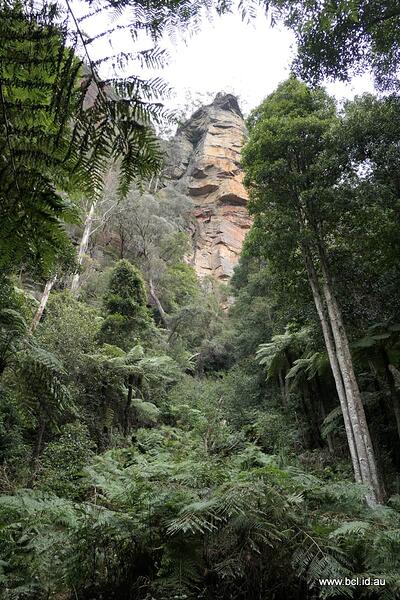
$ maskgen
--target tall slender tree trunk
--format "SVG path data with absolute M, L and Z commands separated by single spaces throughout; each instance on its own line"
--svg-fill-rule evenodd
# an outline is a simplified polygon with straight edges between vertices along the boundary
M 304 241 L 302 245 L 302 251 L 315 304 L 317 309 L 340 402 L 356 481 L 360 481 L 367 486 L 366 501 L 371 505 L 382 502 L 385 494 L 380 478 L 360 392 L 354 371 L 350 348 L 340 310 L 334 294 L 325 252 L 318 227 L 307 215 L 307 207 L 299 204 L 300 231 L 307 236 L 310 231 L 310 225 L 316 240 L 317 255 L 322 277 L 322 289 L 313 258 L 313 251 L 308 242 Z
M 308 277 L 313 296 L 314 301 L 320 322 L 327 351 L 342 412 L 348 444 L 356 482 L 362 482 L 362 477 L 357 449 L 353 430 L 347 403 L 345 390 L 336 354 L 332 333 L 320 291 L 318 277 L 311 259 L 307 248 L 303 248 L 303 257 L 305 261 Z
M 335 295 L 334 295 L 323 249 L 319 246 L 319 255 L 322 273 L 324 279 L 323 286 L 323 292 L 325 299 L 336 350 L 336 354 L 341 372 L 346 394 L 349 414 L 352 426 L 359 459 L 362 482 L 369 486 L 372 495 L 368 499 L 371 503 L 383 501 L 385 494 L 379 473 L 362 400 L 354 370 L 350 347 L 340 310 Z
M 94 216 L 96 205 L 96 200 L 91 205 L 86 217 L 85 222 L 84 229 L 79 247 L 77 261 L 79 266 L 81 266 L 84 257 L 87 251 Z M 71 284 L 71 291 L 75 292 L 79 286 L 80 275 L 78 271 L 73 277 Z
M 54 275 L 51 279 L 47 281 L 41 299 L 39 306 L 32 321 L 29 329 L 32 334 L 35 331 L 40 321 L 46 306 L 52 289 L 57 279 L 57 275 Z

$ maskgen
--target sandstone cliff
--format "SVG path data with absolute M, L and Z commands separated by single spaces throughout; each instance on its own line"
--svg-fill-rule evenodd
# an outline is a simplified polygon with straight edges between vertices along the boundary
M 165 177 L 169 182 L 191 197 L 194 203 L 194 213 L 196 225 L 193 232 L 193 254 L 190 259 L 199 276 L 210 275 L 221 280 L 229 279 L 238 260 L 245 235 L 252 224 L 246 209 L 248 197 L 242 182 L 243 176 L 239 163 L 241 149 L 246 137 L 246 130 L 243 118 L 236 98 L 229 94 L 218 94 L 212 104 L 198 109 L 187 122 L 179 128 L 176 135 L 168 144 L 168 162 L 165 172 Z

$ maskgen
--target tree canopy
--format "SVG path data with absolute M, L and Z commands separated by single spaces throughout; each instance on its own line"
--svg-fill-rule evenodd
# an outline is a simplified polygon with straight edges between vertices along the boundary
M 315 83 L 325 78 L 338 79 L 348 81 L 352 75 L 372 70 L 377 85 L 381 88 L 398 88 L 398 71 L 400 63 L 400 10 L 397 0 L 352 0 L 319 2 L 315 0 L 285 1 L 272 2 L 272 11 L 276 10 L 276 17 L 283 18 L 285 24 L 294 30 L 298 45 L 298 54 L 294 62 L 295 72 L 309 81 Z

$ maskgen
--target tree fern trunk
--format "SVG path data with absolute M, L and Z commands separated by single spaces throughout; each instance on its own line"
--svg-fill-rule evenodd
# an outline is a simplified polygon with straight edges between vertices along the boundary
M 314 404 L 313 402 L 312 393 L 308 382 L 304 382 L 304 383 L 301 387 L 301 393 L 303 400 L 303 404 L 310 429 L 314 447 L 318 448 L 322 448 L 323 446 L 321 435 Z
M 279 386 L 281 392 L 282 402 L 284 408 L 287 408 L 288 404 L 288 387 L 287 382 L 282 373 L 281 369 L 278 374 L 278 378 Z
M 325 402 L 321 387 L 320 381 L 318 375 L 317 375 L 315 379 L 316 385 L 316 389 L 318 396 L 320 400 L 321 412 L 322 419 L 325 420 L 328 413 L 327 408 L 326 410 Z M 326 439 L 329 451 L 330 454 L 334 454 L 335 450 L 332 435 L 331 433 L 327 433 Z

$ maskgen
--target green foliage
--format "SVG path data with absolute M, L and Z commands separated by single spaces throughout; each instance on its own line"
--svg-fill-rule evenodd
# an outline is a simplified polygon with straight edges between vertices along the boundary
M 28 335 L 26 324 L 20 313 L 12 309 L 3 309 L 2 335 L 1 339 L 4 345 L 2 370 L 1 393 L 3 399 L 9 403 L 10 416 L 14 413 L 19 423 L 14 432 L 16 436 L 20 435 L 19 430 L 24 422 L 25 427 L 31 427 L 32 421 L 38 426 L 35 456 L 41 451 L 43 434 L 47 425 L 55 424 L 63 413 L 74 410 L 70 391 L 66 385 L 66 372 L 63 365 L 54 353 L 38 345 L 35 339 Z
M 137 76 L 121 77 L 115 72 L 130 58 L 138 59 L 147 66 L 158 67 L 162 64 L 163 52 L 156 48 L 131 54 L 122 53 L 93 60 L 90 54 L 90 44 L 112 31 L 101 31 L 89 41 L 82 29 L 90 18 L 110 8 L 106 3 L 80 18 L 76 16 L 71 3 L 45 2 L 39 4 L 5 0 L 0 3 L 2 48 L 1 54 L 0 120 L 2 127 L 0 142 L 2 159 L 1 216 L 2 231 L 0 250 L 0 267 L 10 269 L 28 263 L 30 267 L 48 275 L 58 259 L 73 268 L 73 249 L 65 230 L 65 223 L 77 222 L 78 216 L 75 203 L 70 199 L 75 195 L 98 196 L 103 188 L 105 175 L 112 162 L 119 167 L 119 194 L 126 195 L 133 181 L 149 179 L 160 170 L 163 158 L 153 127 L 172 117 L 159 100 L 168 92 L 167 86 L 158 78 L 146 81 Z M 192 9 L 176 12 L 184 2 L 176 2 L 173 6 L 139 6 L 131 26 L 134 39 L 143 28 L 152 33 L 155 41 L 172 21 L 176 26 L 191 19 L 197 11 Z M 101 80 L 97 71 L 108 62 L 113 74 L 109 79 Z
M 336 431 L 343 426 L 343 418 L 340 405 L 338 406 L 330 412 L 325 418 L 322 424 L 321 431 L 322 434 L 325 438 L 330 432 Z
M 136 268 L 126 260 L 121 260 L 116 264 L 111 275 L 107 292 L 104 298 L 104 305 L 107 315 L 101 327 L 100 338 L 102 342 L 113 343 L 127 350 L 133 344 L 134 340 L 138 338 L 150 327 L 151 323 L 149 312 L 146 306 L 146 293 L 142 276 Z
M 15 365 L 18 354 L 23 350 L 28 348 L 31 344 L 28 334 L 28 327 L 27 323 L 32 317 L 32 308 L 23 291 L 15 286 L 13 279 L 5 275 L 0 273 L 0 378 L 7 366 Z
M 322 89 L 311 90 L 293 77 L 279 86 L 249 118 L 251 136 L 243 152 L 243 163 L 246 174 L 245 181 L 250 190 L 250 209 L 256 216 L 255 234 L 268 231 L 269 235 L 262 238 L 264 253 L 269 259 L 271 268 L 274 272 L 279 266 L 283 272 L 287 272 L 290 258 L 290 273 L 293 273 L 301 260 L 300 246 L 301 236 L 308 236 L 312 239 L 314 222 L 326 221 L 326 227 L 335 214 L 331 215 L 331 196 L 324 191 L 335 182 L 337 173 L 332 167 L 321 162 L 321 155 L 325 147 L 325 136 L 335 120 L 335 105 Z M 307 231 L 301 232 L 298 216 L 303 202 L 308 217 L 313 218 Z M 286 269 L 282 267 L 286 260 Z M 280 238 L 276 235 L 279 229 Z
M 225 313 L 223 309 L 227 301 L 227 291 L 226 286 L 216 281 L 205 279 L 198 283 L 197 293 L 194 289 L 190 297 L 186 296 L 189 302 L 177 308 L 175 312 L 171 314 L 169 321 L 169 343 L 173 350 L 183 344 L 190 352 L 192 357 L 196 358 L 199 369 L 203 368 L 204 364 L 202 355 L 204 349 L 204 359 L 209 355 L 212 361 L 212 347 L 217 336 L 223 337 L 226 324 Z M 171 289 L 168 294 L 171 298 Z M 197 354 L 199 347 L 201 352 Z M 215 343 L 220 345 L 220 341 Z
M 282 328 L 290 321 L 302 321 L 313 314 L 312 298 L 307 279 L 304 255 L 310 255 L 314 259 L 318 255 L 319 245 L 325 243 L 326 236 L 335 234 L 339 212 L 331 209 L 335 199 L 332 188 L 337 182 L 339 174 L 335 164 L 325 161 L 326 137 L 336 121 L 334 101 L 320 88 L 311 89 L 292 77 L 277 88 L 249 117 L 250 138 L 243 151 L 243 165 L 245 169 L 245 181 L 250 193 L 249 211 L 255 215 L 254 224 L 246 243 L 246 253 L 251 257 L 258 257 L 267 261 L 268 267 L 264 269 L 270 281 L 272 306 L 287 306 L 289 296 L 293 307 Z
M 266 452 L 277 455 L 281 455 L 288 452 L 293 452 L 295 445 L 296 437 L 296 433 L 293 426 L 283 414 L 276 411 L 269 410 L 268 412 L 258 411 L 250 430 L 255 441 Z
M 83 394 L 91 405 L 90 412 L 94 418 L 91 428 L 97 430 L 97 437 L 101 428 L 109 433 L 113 426 L 124 430 L 126 435 L 134 428 L 147 425 L 154 425 L 158 419 L 159 410 L 158 406 L 165 398 L 167 390 L 181 378 L 181 372 L 177 364 L 169 356 L 146 354 L 141 345 L 135 345 L 127 352 L 116 346 L 104 344 L 97 354 L 87 355 L 84 364 L 85 373 L 82 378 Z
M 285 24 L 294 30 L 298 45 L 298 53 L 294 65 L 296 72 L 313 82 L 327 78 L 348 80 L 352 74 L 372 69 L 377 83 L 381 87 L 398 87 L 397 73 L 400 61 L 400 36 L 399 31 L 400 11 L 396 0 L 348 0 L 338 3 L 326 3 L 278 0 L 272 4 L 276 9 L 278 18 L 283 16 Z
M 77 420 L 62 427 L 60 436 L 57 440 L 47 443 L 41 458 L 41 467 L 36 486 L 46 492 L 52 492 L 60 497 L 78 500 L 85 489 L 82 479 L 82 468 L 89 463 L 93 455 L 94 444 L 90 439 L 88 429 Z
M 348 337 L 357 337 L 374 322 L 381 322 L 381 315 L 396 322 L 397 306 L 396 293 L 388 291 L 397 278 L 397 261 L 391 252 L 398 242 L 398 231 L 394 232 L 394 204 L 398 205 L 398 187 L 382 163 L 398 164 L 398 146 L 399 133 L 392 121 L 398 102 L 393 98 L 378 101 L 367 96 L 347 105 L 343 115 L 337 115 L 334 103 L 321 88 L 311 89 L 292 77 L 277 88 L 249 118 L 250 138 L 243 152 L 243 162 L 246 173 L 245 180 L 250 192 L 250 210 L 255 216 L 254 224 L 246 243 L 246 255 L 255 259 L 261 256 L 267 264 L 267 272 L 270 277 L 270 289 L 272 320 L 275 324 L 281 323 L 278 333 L 288 324 L 298 330 L 310 330 L 310 338 L 302 349 L 279 346 L 280 338 L 269 334 L 261 351 L 271 374 L 278 378 L 283 400 L 288 400 L 288 384 L 299 391 L 299 401 L 309 424 L 308 444 L 321 445 L 320 430 L 323 419 L 336 403 L 321 335 L 317 333 L 317 316 L 312 301 L 311 288 L 320 288 L 323 309 L 329 286 L 342 310 Z M 381 390 L 390 386 L 394 410 L 398 412 L 396 395 L 386 367 L 386 383 L 378 383 Z M 367 357 L 361 362 L 358 352 L 356 368 L 361 378 Z M 326 437 L 333 453 L 333 440 Z M 376 419 L 371 406 L 371 423 Z M 365 385 L 366 394 L 373 392 Z M 313 291 L 315 303 L 319 300 Z
M 270 337 L 276 317 L 276 313 L 272 295 L 273 287 L 269 270 L 260 256 L 249 256 L 247 248 L 246 240 L 239 264 L 235 269 L 231 282 L 236 301 L 229 311 L 235 322 L 236 347 L 240 357 L 251 355 L 255 352 L 257 346 Z M 274 323 L 271 315 L 274 308 Z M 252 230 L 247 234 L 251 236 Z
M 15 484 L 28 479 L 30 473 L 29 464 L 31 456 L 31 447 L 25 438 L 26 429 L 32 426 L 32 421 L 24 411 L 14 393 L 1 384 L 0 385 L 0 490 L 9 492 Z
M 371 509 L 364 504 L 365 489 L 351 480 L 342 418 L 308 285 L 303 253 L 305 246 L 315 261 L 322 240 L 353 343 L 355 363 L 387 487 L 396 490 L 400 460 L 396 421 L 399 393 L 398 231 L 400 110 L 394 95 L 380 100 L 366 96 L 346 105 L 339 116 L 332 101 L 321 88 L 310 89 L 293 77 L 279 86 L 249 118 L 250 138 L 243 155 L 254 223 L 229 289 L 208 278 L 199 282 L 184 257 L 191 253 L 187 229 L 192 208 L 188 199 L 167 186 L 156 194 L 130 189 L 125 204 L 115 204 L 117 192 L 104 201 L 112 216 L 94 238 L 93 270 L 78 299 L 66 291 L 53 293 L 34 336 L 27 330 L 34 306 L 12 280 L 0 275 L 0 488 L 0 581 L 5 600 L 62 598 L 160 600 L 210 598 L 220 600 L 327 598 L 397 598 L 399 589 L 399 497 L 394 495 L 386 505 Z M 152 124 L 162 118 L 163 107 L 151 104 L 152 93 L 165 91 L 163 83 L 113 77 L 101 84 L 95 69 L 108 61 L 100 59 L 84 70 L 75 53 L 81 29 L 89 20 L 113 11 L 112 35 L 125 27 L 159 36 L 175 25 L 193 23 L 212 2 L 105 2 L 87 3 L 88 14 L 76 19 L 71 6 L 63 16 L 44 1 L 40 15 L 34 5 L 0 4 L 13 32 L 0 51 L 2 93 L 7 106 L 2 113 L 6 192 L 7 228 L 28 215 L 26 226 L 5 237 L 3 266 L 20 265 L 31 272 L 33 259 L 42 272 L 57 260 L 68 264 L 68 251 L 52 229 L 57 227 L 65 242 L 66 197 L 80 190 L 96 198 L 108 160 L 121 158 L 120 193 L 137 177 L 150 178 L 159 163 Z M 320 586 L 318 578 L 373 575 L 387 578 L 385 588 Z M 79 41 L 89 61 L 91 44 L 103 39 L 103 33 Z M 154 50 L 136 54 L 157 65 L 161 56 Z M 38 181 L 44 184 L 40 207 L 33 202 Z M 21 55 L 25 76 L 10 57 L 13 50 Z M 120 68 L 128 56 L 113 57 Z M 232 4 L 224 2 L 217 9 L 229 10 Z M 309 5 L 310 14 L 325 8 Z M 26 179 L 18 190 L 20 171 Z M 155 320 L 151 318 L 146 285 Z
M 200 292 L 199 285 L 193 268 L 186 263 L 184 257 L 191 253 L 191 245 L 187 230 L 192 218 L 192 204 L 190 198 L 167 186 L 156 193 L 140 193 L 136 190 L 131 190 L 125 202 L 114 212 L 109 225 L 111 231 L 116 231 L 119 237 L 120 257 L 129 258 L 140 268 L 149 286 L 150 292 L 150 299 L 164 326 L 168 326 L 180 308 L 184 310 L 189 306 L 193 305 Z M 174 323 L 170 324 L 174 332 Z
M 73 378 L 78 375 L 79 363 L 83 355 L 93 352 L 96 346 L 96 337 L 102 321 L 98 311 L 77 300 L 69 291 L 52 293 L 46 306 L 45 317 L 41 322 L 36 332 L 36 337 L 40 344 L 46 347 L 56 354 L 62 361 L 68 374 Z
M 62 25 L 58 26 L 57 5 L 47 5 L 37 10 L 27 8 L 27 13 L 19 2 L 2 2 L 0 6 L 1 20 L 1 52 L 0 121 L 1 125 L 0 144 L 2 160 L 2 184 L 0 190 L 1 217 L 0 268 L 5 269 L 15 268 L 26 262 L 38 263 L 38 267 L 48 271 L 54 257 L 66 252 L 69 244 L 62 223 L 74 221 L 77 217 L 74 205 L 65 195 L 57 192 L 56 188 L 68 191 L 79 189 L 73 175 L 74 162 L 69 151 L 71 141 L 70 120 L 78 103 L 77 81 L 80 65 L 72 49 L 66 47 L 66 32 Z
M 105 309 L 110 313 L 118 313 L 126 317 L 131 318 L 135 311 L 136 306 L 143 306 L 146 302 L 146 297 L 144 285 L 138 271 L 127 261 L 121 260 L 115 267 L 111 276 L 109 284 L 109 291 L 105 298 Z
M 166 269 L 159 282 L 160 296 L 165 306 L 166 310 L 170 313 L 176 313 L 180 308 L 188 305 L 200 297 L 199 283 L 193 268 L 189 265 L 183 262 L 177 264 L 173 264 Z
M 132 406 L 137 414 L 137 418 L 138 422 L 142 425 L 153 425 L 157 423 L 160 412 L 156 405 L 150 402 L 147 402 L 140 399 L 134 399 L 132 402 Z
M 309 328 L 305 328 L 299 331 L 293 331 L 293 328 L 288 327 L 284 334 L 272 337 L 271 342 L 260 345 L 257 351 L 257 358 L 260 364 L 264 366 L 268 377 L 274 377 L 280 372 L 285 371 L 289 362 L 290 367 L 290 356 L 295 356 L 302 352 L 309 341 L 311 332 Z M 294 377 L 293 369 L 288 372 L 288 376 Z
M 27 325 L 20 312 L 11 308 L 3 308 L 0 312 L 0 376 L 4 370 L 13 360 L 18 352 L 26 346 L 27 342 L 26 333 L 27 335 Z
M 388 580 L 381 596 L 395 598 L 397 587 L 399 514 L 395 509 L 383 507 L 372 511 L 359 504 L 361 490 L 348 483 L 344 486 L 324 482 L 298 470 L 282 470 L 266 455 L 252 446 L 223 455 L 214 453 L 198 443 L 199 431 L 165 427 L 155 430 L 138 430 L 135 446 L 109 452 L 95 458 L 85 470 L 86 487 L 92 489 L 91 500 L 77 505 L 55 496 L 26 490 L 0 499 L 0 511 L 4 525 L 0 535 L 0 543 L 5 560 L 3 578 L 11 594 L 17 597 L 29 591 L 35 595 L 67 591 L 71 585 L 78 594 L 108 593 L 110 598 L 133 592 L 142 584 L 145 592 L 160 600 L 178 595 L 194 598 L 200 593 L 209 594 L 218 599 L 242 598 L 249 594 L 264 595 L 279 575 L 285 597 L 294 597 L 303 576 L 315 588 L 319 578 L 353 576 L 371 572 Z M 332 589 L 337 597 L 348 597 L 349 590 L 337 586 Z M 319 507 L 324 510 L 324 524 L 318 521 Z M 148 566 L 145 582 L 142 576 L 144 565 Z M 341 512 L 347 505 L 347 519 Z M 326 587 L 319 591 L 325 597 Z M 29 527 L 33 519 L 36 528 Z
M 37 418 L 41 424 L 55 422 L 62 412 L 73 408 L 69 391 L 65 384 L 65 377 L 66 373 L 62 364 L 54 354 L 38 346 L 34 346 L 27 351 L 22 352 L 18 357 L 17 371 L 16 375 L 20 383 L 20 393 L 22 393 L 22 401 Z

